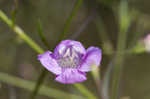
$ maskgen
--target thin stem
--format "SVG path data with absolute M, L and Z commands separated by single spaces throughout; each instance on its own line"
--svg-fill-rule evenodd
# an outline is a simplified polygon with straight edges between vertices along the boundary
M 111 99 L 109 95 L 110 83 L 110 79 L 113 68 L 114 57 L 113 59 L 112 57 L 112 59 L 108 65 L 108 67 L 104 75 L 102 83 L 102 90 L 103 98 L 106 99 Z
M 5 73 L 0 72 L 0 82 L 1 80 L 4 84 L 5 83 L 18 87 L 25 89 L 29 91 L 33 91 L 35 84 L 34 82 L 22 79 L 18 77 L 13 76 Z M 84 97 L 69 93 L 67 93 L 63 91 L 58 90 L 53 88 L 49 88 L 48 86 L 42 85 L 39 91 L 39 94 L 42 95 L 55 98 L 62 99 L 63 96 L 64 99 L 68 99 L 70 96 L 70 98 L 79 99 L 84 99 Z
M 38 91 L 40 88 L 40 86 L 43 82 L 45 78 L 47 73 L 49 72 L 44 68 L 42 71 L 42 72 L 39 77 L 35 86 L 34 90 L 31 95 L 31 99 L 35 99 L 36 95 L 37 95 Z M 45 36 L 44 37 L 44 33 L 39 19 L 37 24 L 38 26 L 38 32 L 40 36 L 41 40 L 45 46 L 49 49 L 50 49 L 50 48 Z
M 31 99 L 35 99 L 35 98 L 37 95 L 41 87 L 42 83 L 43 83 L 46 76 L 48 72 L 45 68 L 42 70 L 42 72 L 39 77 L 36 84 L 35 85 L 34 89 L 31 95 Z
M 81 32 L 82 32 L 88 27 L 89 23 L 91 23 L 95 17 L 96 15 L 96 11 L 95 10 L 97 9 L 95 9 L 90 13 L 92 14 L 88 16 L 86 20 L 85 20 L 83 24 L 82 23 L 78 31 L 72 35 L 71 35 L 70 39 L 75 39 L 80 36 Z
M 92 70 L 91 73 L 95 82 L 96 86 L 98 90 L 99 96 L 102 97 L 101 90 L 101 84 L 100 73 L 100 69 L 96 66 L 92 66 Z
M 42 72 L 38 78 L 37 82 L 33 91 L 31 95 L 31 99 L 35 99 L 41 86 L 44 81 L 45 78 L 48 72 L 45 68 L 41 70 L 43 71 Z M 45 46 L 49 49 L 50 49 L 50 47 L 47 41 L 45 36 L 44 35 L 44 34 L 41 24 L 39 19 L 37 24 L 38 26 L 38 32 L 40 36 L 41 40 Z
M 11 14 L 12 25 L 14 26 L 16 21 L 16 16 L 18 8 L 18 0 L 14 0 L 14 6 L 12 11 Z
M 13 25 L 13 22 L 9 19 L 8 18 L 0 9 L 0 18 L 7 24 L 8 24 L 9 27 L 22 39 L 32 48 L 38 53 L 42 53 L 45 51 L 38 45 L 27 35 L 26 34 L 19 26 L 15 25 Z
M 44 34 L 42 26 L 40 21 L 39 19 L 37 23 L 38 31 L 38 32 L 40 36 L 41 40 L 45 46 L 49 49 L 50 49 L 50 47 L 47 40 L 46 39 L 46 38 Z
M 113 78 L 112 84 L 111 99 L 119 99 L 118 92 L 119 88 L 119 84 L 120 78 L 122 67 L 123 61 L 125 57 L 123 52 L 125 51 L 126 40 L 127 32 L 129 26 L 130 20 L 128 13 L 128 10 L 127 1 L 123 0 L 121 0 L 120 7 L 120 13 L 119 11 L 120 17 L 120 30 L 118 38 L 117 51 L 116 56 L 114 62 L 114 67 L 113 76 L 112 80 Z
M 88 99 L 97 99 L 88 89 L 81 84 L 74 84 L 74 85 L 83 95 L 87 96 Z
M 64 39 L 66 34 L 68 31 L 72 22 L 73 18 L 76 14 L 78 11 L 78 10 L 82 4 L 83 2 L 83 0 L 77 0 L 75 5 L 69 17 L 66 22 L 65 27 L 64 25 L 64 29 L 61 35 L 59 40 L 57 41 L 60 41 Z
M 103 51 L 103 53 L 108 54 L 113 54 L 113 47 L 110 40 L 109 40 L 106 30 L 105 26 L 101 18 L 102 17 L 97 16 L 95 22 L 96 27 L 99 33 L 97 34 L 99 34 L 99 38 L 101 39 L 103 46 L 102 45 Z

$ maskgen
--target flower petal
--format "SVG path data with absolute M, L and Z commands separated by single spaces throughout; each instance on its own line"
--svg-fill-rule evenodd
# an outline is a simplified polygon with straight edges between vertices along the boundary
M 51 72 L 58 75 L 59 74 L 61 73 L 61 67 L 59 67 L 55 59 L 51 57 L 52 53 L 49 51 L 46 52 L 42 54 L 38 55 L 38 60 L 40 60 L 41 64 L 47 69 Z
M 82 82 L 86 80 L 87 78 L 86 79 L 86 74 L 82 72 L 81 72 L 76 69 L 66 68 L 68 69 L 64 69 L 62 73 L 63 74 L 58 75 L 55 80 L 61 83 L 66 84 L 70 84 Z
M 85 48 L 84 47 L 80 42 L 72 40 L 65 40 L 61 42 L 60 43 L 57 47 L 56 47 L 54 51 L 54 55 L 57 57 L 64 54 L 67 48 L 72 47 L 76 50 L 76 52 L 83 54 L 87 53 L 86 52 Z
M 102 55 L 102 53 L 100 49 L 96 47 L 89 47 L 87 50 L 86 54 L 83 56 L 83 63 L 82 63 L 80 68 L 78 69 L 83 72 L 87 72 L 91 70 L 91 66 L 94 65 L 99 66 L 101 61 Z

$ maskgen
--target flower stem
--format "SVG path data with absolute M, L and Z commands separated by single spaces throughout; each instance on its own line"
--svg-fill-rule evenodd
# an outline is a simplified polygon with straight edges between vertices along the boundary
M 78 11 L 78 10 L 82 4 L 83 2 L 83 0 L 77 0 L 75 6 L 74 4 L 74 8 L 73 8 L 71 13 L 68 19 L 67 20 L 62 33 L 61 33 L 60 37 L 58 41 L 60 41 L 64 39 L 66 34 L 68 31 L 72 22 L 73 18 L 76 14 Z
M 5 73 L 0 72 L 0 82 L 1 80 L 4 84 L 5 83 L 18 87 L 25 89 L 29 91 L 33 91 L 35 84 L 34 82 L 22 79 L 18 77 L 13 76 Z M 84 99 L 84 97 L 73 94 L 58 90 L 53 88 L 49 88 L 48 86 L 42 85 L 39 91 L 39 94 L 42 95 L 47 96 L 51 98 L 63 99 L 61 98 L 63 97 L 64 99 L 68 99 L 70 97 L 72 99 L 72 98 L 77 99 Z
M 113 79 L 112 84 L 111 99 L 119 99 L 118 91 L 119 89 L 119 84 L 121 73 L 123 63 L 124 57 L 125 59 L 125 53 L 124 55 L 125 50 L 127 31 L 130 24 L 130 18 L 128 14 L 128 10 L 127 1 L 125 0 L 121 0 L 120 7 L 120 12 L 119 10 L 120 18 L 120 30 L 118 38 L 117 51 L 116 56 L 114 62 L 114 67 L 113 76 L 112 81 Z
M 40 38 L 43 43 L 47 48 L 48 49 L 50 49 L 50 47 L 47 40 L 46 39 L 45 35 L 44 34 L 43 30 L 40 20 L 40 18 L 37 23 L 38 31 Z
M 0 9 L 0 18 L 7 24 L 8 24 L 9 27 L 22 39 L 32 48 L 38 53 L 42 53 L 45 51 L 38 45 L 27 35 L 26 34 L 21 28 L 16 25 L 13 25 L 13 23 Z
M 97 99 L 92 93 L 88 91 L 88 89 L 81 84 L 74 84 L 74 85 L 83 95 L 87 96 L 88 99 Z
M 91 74 L 92 74 L 94 80 L 97 87 L 98 93 L 101 98 L 102 96 L 103 97 L 101 93 L 101 84 L 100 73 L 100 69 L 96 66 L 95 65 L 91 66 L 92 68 Z M 102 99 L 103 99 L 104 98 L 102 98 Z
M 112 44 L 108 37 L 105 27 L 105 26 L 100 16 L 99 18 L 97 15 L 95 22 L 96 27 L 99 33 L 97 34 L 99 34 L 99 38 L 100 38 L 102 42 L 103 54 L 105 54 L 103 53 L 110 55 L 108 54 L 113 54 L 114 49 L 113 48 Z
M 35 99 L 35 98 L 37 95 L 41 87 L 42 83 L 43 83 L 46 76 L 48 72 L 45 68 L 42 70 L 42 72 L 39 77 L 34 87 L 34 91 L 33 89 L 31 96 L 31 99 Z
M 48 72 L 45 68 L 43 69 L 42 70 L 42 71 L 37 80 L 37 82 L 33 91 L 31 94 L 31 99 L 35 99 L 35 97 L 36 97 L 41 86 L 44 81 L 45 78 Z M 43 43 L 47 48 L 48 49 L 50 49 L 50 47 L 47 41 L 45 35 L 44 37 L 44 33 L 39 19 L 37 24 L 38 26 L 38 32 L 40 36 L 41 40 Z

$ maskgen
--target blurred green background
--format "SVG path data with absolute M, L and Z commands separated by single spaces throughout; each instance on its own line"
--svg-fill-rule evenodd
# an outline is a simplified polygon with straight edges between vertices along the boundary
M 101 67 L 102 80 L 108 66 L 112 60 L 114 56 L 111 52 L 116 50 L 117 39 L 119 28 L 119 22 L 118 14 L 119 0 L 85 0 L 75 16 L 67 34 L 64 39 L 74 39 L 82 42 L 86 48 L 91 45 L 98 46 L 103 49 L 103 57 Z M 11 14 L 16 8 L 16 23 L 34 40 L 42 47 L 46 50 L 52 50 L 46 48 L 40 39 L 38 31 L 37 24 L 38 19 L 40 19 L 46 38 L 48 41 L 49 45 L 53 48 L 59 36 L 62 32 L 66 21 L 69 16 L 76 1 L 77 0 L 0 0 L 0 9 L 3 10 L 11 19 Z M 35 52 L 10 29 L 5 23 L 0 20 L 0 72 L 4 72 L 24 79 L 29 80 L 36 82 L 43 67 L 42 66 L 37 59 L 37 53 Z M 120 92 L 122 99 L 150 99 L 150 61 L 149 62 L 150 57 L 149 53 L 144 52 L 139 54 L 126 55 L 124 62 L 122 73 L 121 82 L 121 87 Z M 150 32 L 150 0 L 128 0 L 129 8 L 129 13 L 132 17 L 127 36 L 127 49 L 133 48 L 135 44 L 147 34 Z M 29 99 L 31 92 L 25 90 L 2 82 L 0 80 L 0 99 Z M 48 86 L 52 88 L 56 88 L 67 92 L 79 94 L 79 92 L 71 85 L 65 85 L 55 82 L 53 73 L 49 73 L 46 78 L 44 83 Z M 98 95 L 94 81 L 89 72 L 88 74 L 88 80 L 82 83 L 87 87 L 93 92 Z M 44 96 L 38 95 L 37 99 L 54 99 Z M 67 97 L 69 99 L 72 97 Z

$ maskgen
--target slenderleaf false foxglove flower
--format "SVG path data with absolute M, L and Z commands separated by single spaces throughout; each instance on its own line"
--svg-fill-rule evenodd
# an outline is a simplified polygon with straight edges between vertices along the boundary
M 92 71 L 91 70 L 91 66 L 94 65 L 98 67 L 100 64 L 102 56 L 102 53 L 100 49 L 96 47 L 91 46 L 86 50 L 82 44 L 80 42 L 72 40 L 64 40 L 59 43 L 54 50 L 54 52 L 46 51 L 45 53 L 38 55 L 38 60 L 40 60 L 41 64 L 48 70 L 56 75 L 56 79 L 55 80 L 61 83 L 66 84 L 70 84 L 82 82 L 86 80 L 86 72 Z

